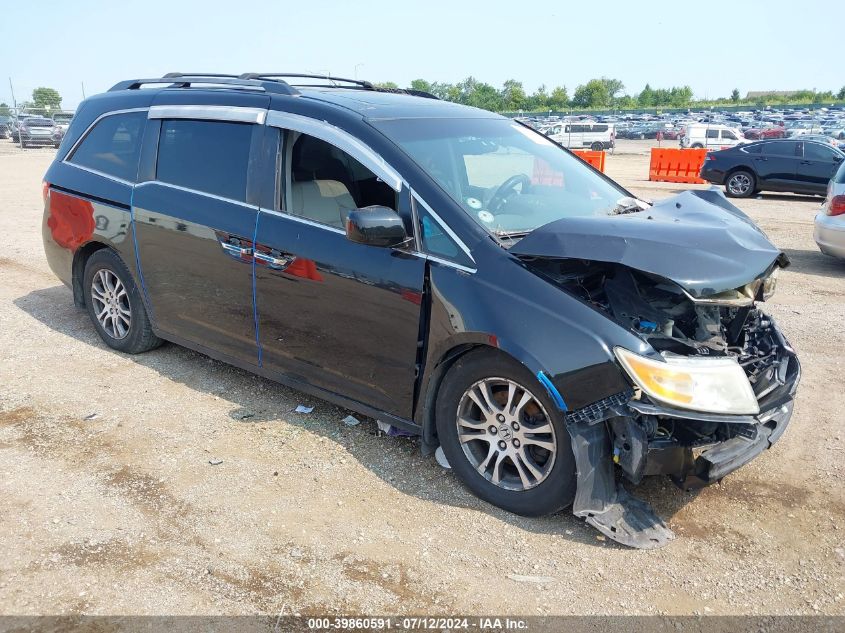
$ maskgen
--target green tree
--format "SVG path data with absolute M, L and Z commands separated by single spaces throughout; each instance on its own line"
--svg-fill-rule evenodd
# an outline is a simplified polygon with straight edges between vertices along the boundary
M 608 103 L 610 106 L 614 106 L 616 100 L 616 96 L 624 89 L 624 85 L 622 81 L 618 79 L 614 79 L 603 77 L 600 80 L 605 87 L 608 95 Z
M 433 84 L 423 79 L 416 79 L 411 81 L 410 88 L 413 90 L 421 91 L 431 93 L 433 94 Z
M 578 86 L 573 96 L 572 103 L 573 107 L 588 108 L 598 108 L 606 106 L 609 101 L 609 96 L 606 85 L 600 79 L 591 79 L 587 84 Z
M 843 86 L 839 91 L 837 95 L 837 99 L 840 100 L 845 100 L 845 86 Z
M 500 94 L 502 106 L 505 111 L 516 111 L 524 108 L 526 104 L 526 94 L 522 83 L 514 79 L 510 79 L 504 82 L 502 90 Z
M 10 108 L 7 103 L 3 102 L 4 103 L 0 103 L 0 116 L 8 116 L 12 113 L 11 112 Z
M 374 85 L 379 88 L 386 89 L 398 89 L 399 87 L 397 83 L 390 81 L 384 82 L 376 82 Z
M 647 83 L 643 89 L 637 97 L 637 102 L 640 107 L 651 107 L 656 105 L 655 100 L 655 94 L 653 90 L 648 83 Z
M 41 108 L 53 110 L 57 110 L 60 109 L 62 100 L 57 90 L 46 87 L 38 87 L 33 90 L 32 97 L 32 101 L 35 106 Z
M 545 85 L 540 85 L 537 89 L 527 100 L 525 108 L 532 111 L 540 111 L 548 109 L 549 101 L 549 96 Z
M 740 101 L 740 93 L 739 91 L 736 87 L 732 92 L 730 98 L 732 102 L 737 103 Z
M 565 111 L 569 106 L 569 98 L 567 90 L 565 86 L 559 86 L 554 88 L 548 100 L 547 108 L 556 111 Z

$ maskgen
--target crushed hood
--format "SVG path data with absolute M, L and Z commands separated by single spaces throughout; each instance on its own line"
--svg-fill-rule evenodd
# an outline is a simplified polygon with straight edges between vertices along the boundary
M 694 297 L 704 297 L 738 288 L 768 273 L 775 264 L 786 267 L 790 261 L 746 215 L 716 190 L 687 191 L 660 201 L 645 211 L 615 216 L 577 217 L 560 219 L 535 229 L 509 249 L 513 255 L 570 259 L 580 259 L 620 264 L 668 279 L 678 284 Z

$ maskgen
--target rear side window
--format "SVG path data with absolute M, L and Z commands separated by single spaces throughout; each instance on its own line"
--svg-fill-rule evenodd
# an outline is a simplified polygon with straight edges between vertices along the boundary
M 781 142 L 766 143 L 762 152 L 763 154 L 793 157 L 797 156 L 799 144 L 795 141 L 779 141 Z
M 142 135 L 147 117 L 147 112 L 133 112 L 107 116 L 99 121 L 86 135 L 70 157 L 67 162 L 131 182 L 136 181 Z
M 253 124 L 175 119 L 162 121 L 155 178 L 160 181 L 238 201 L 245 201 L 249 157 Z

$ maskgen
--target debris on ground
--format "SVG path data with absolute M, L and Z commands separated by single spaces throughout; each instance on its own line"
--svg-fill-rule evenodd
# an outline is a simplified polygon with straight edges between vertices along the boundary
M 209 464 L 212 465 L 218 465 L 223 463 L 223 460 L 221 459 L 214 458 L 209 460 Z
M 342 421 L 348 426 L 356 426 L 360 424 L 360 420 L 351 415 L 349 415 L 342 419 Z
M 295 410 L 296 413 L 309 414 L 314 410 L 314 407 L 310 407 L 302 405 L 298 405 Z
M 88 421 L 96 419 L 99 415 L 99 414 L 95 412 L 89 414 L 83 418 L 84 421 Z

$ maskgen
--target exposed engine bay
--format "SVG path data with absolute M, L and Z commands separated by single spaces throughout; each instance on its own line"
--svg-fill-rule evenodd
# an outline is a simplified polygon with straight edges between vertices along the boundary
M 736 361 L 748 379 L 761 413 L 752 415 L 711 414 L 671 407 L 653 400 L 636 388 L 566 415 L 581 479 L 573 511 L 612 539 L 637 547 L 659 547 L 673 538 L 672 533 L 647 505 L 614 484 L 614 464 L 635 485 L 646 475 L 667 474 L 683 489 L 712 484 L 767 449 L 784 431 L 792 412 L 792 401 L 800 370 L 795 354 L 774 323 L 756 304 L 774 290 L 774 272 L 755 280 L 738 289 L 694 298 L 676 282 L 617 263 L 524 256 L 520 258 L 536 273 L 638 335 L 663 357 L 728 358 Z

